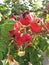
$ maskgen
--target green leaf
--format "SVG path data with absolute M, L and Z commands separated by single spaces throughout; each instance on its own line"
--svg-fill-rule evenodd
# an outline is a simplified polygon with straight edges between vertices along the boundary
M 0 37 L 1 35 L 1 29 L 2 25 L 0 25 Z
M 8 61 L 6 64 L 6 65 L 10 65 Z
M 14 25 L 15 21 L 10 20 L 6 20 L 4 24 L 2 25 L 1 32 L 2 38 L 7 41 L 10 40 L 9 31 L 12 30 L 13 30 Z
M 46 51 L 46 54 L 49 58 L 49 45 Z
M 2 40 L 0 40 L 0 52 L 4 52 L 5 53 L 7 49 L 6 43 Z
M 0 60 L 0 65 L 4 65 L 3 64 Z
M 7 9 L 4 14 L 6 16 L 12 15 L 11 14 L 11 10 Z
M 0 22 L 2 20 L 1 16 L 0 18 Z
M 1 12 L 6 11 L 7 7 L 3 4 L 0 6 L 0 10 Z
M 0 40 L 0 55 L 1 53 L 0 57 L 1 59 L 5 59 L 7 55 L 7 54 L 8 50 L 7 52 L 8 46 L 5 42 L 6 41 Z M 2 55 L 2 56 L 1 57 L 1 55 Z
M 36 39 L 33 43 L 34 46 L 38 48 L 39 41 L 37 40 Z
M 47 35 L 48 40 L 49 39 L 49 35 Z
M 20 65 L 28 65 L 28 58 L 29 60 L 28 54 L 24 55 L 23 57 L 19 57 L 17 53 L 13 54 L 16 56 L 15 59 L 15 60 L 19 62 Z
M 42 65 L 42 59 L 43 61 L 41 54 L 40 55 L 40 50 L 36 49 L 33 47 L 29 47 L 28 50 L 29 57 L 28 55 L 29 58 L 30 56 L 29 61 L 34 65 Z
M 4 59 L 3 58 L 3 55 L 1 51 L 0 53 L 0 60 Z
M 41 37 L 39 37 L 38 42 L 39 40 L 38 46 L 40 50 L 45 51 L 46 51 L 48 44 L 46 39 Z

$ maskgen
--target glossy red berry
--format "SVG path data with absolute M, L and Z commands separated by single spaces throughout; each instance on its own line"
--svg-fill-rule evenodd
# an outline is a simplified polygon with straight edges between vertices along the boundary
M 15 29 L 15 38 L 19 38 L 21 34 L 20 31 L 16 31 Z
M 22 41 L 25 42 L 30 42 L 32 40 L 32 36 L 29 34 L 24 34 L 22 37 Z
M 16 45 L 18 46 L 22 46 L 23 44 L 22 37 L 18 37 L 14 40 L 16 41 Z
M 24 43 L 22 41 L 20 36 L 18 39 L 17 37 L 17 45 L 20 46 Z
M 32 40 L 32 36 L 29 34 L 25 34 L 19 37 L 15 38 L 15 40 L 17 44 L 17 46 L 20 46 L 26 43 L 26 42 L 30 42 Z
M 31 28 L 32 32 L 37 33 L 38 33 L 42 31 L 42 27 L 40 26 L 36 23 L 32 22 L 31 24 Z

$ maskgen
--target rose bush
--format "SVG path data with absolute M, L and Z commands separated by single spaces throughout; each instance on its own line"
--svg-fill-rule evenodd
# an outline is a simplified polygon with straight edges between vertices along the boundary
M 40 10 L 36 10 L 36 8 L 32 10 L 28 10 L 28 6 L 27 8 L 26 4 L 20 4 L 19 1 L 11 0 L 13 1 L 9 0 L 7 1 L 5 1 L 4 4 L 3 3 L 0 7 L 0 13 L 1 11 L 0 17 L 0 21 L 1 19 L 0 24 L 0 65 L 3 65 L 2 62 L 2 60 L 6 59 L 5 63 L 4 65 L 8 65 L 12 64 L 21 65 L 29 65 L 30 62 L 32 65 L 43 65 L 43 55 L 42 57 L 41 52 L 45 52 L 48 57 L 49 55 L 49 16 L 48 18 L 49 14 L 49 11 L 46 7 L 48 7 L 48 5 L 45 7 L 45 9 L 43 9 L 43 12 L 41 9 L 39 15 L 38 12 Z M 31 14 L 32 11 L 33 13 L 33 10 L 35 14 Z M 46 11 L 44 10 L 46 9 Z

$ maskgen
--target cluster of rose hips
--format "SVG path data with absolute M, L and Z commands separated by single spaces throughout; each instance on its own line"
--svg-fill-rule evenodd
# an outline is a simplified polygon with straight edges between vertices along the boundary
M 29 43 L 33 40 L 33 36 L 31 35 L 35 34 L 38 34 L 44 32 L 48 34 L 49 34 L 49 22 L 45 22 L 45 24 L 42 19 L 35 16 L 29 13 L 31 12 L 28 10 L 24 12 L 23 12 L 21 16 L 20 17 L 19 22 L 15 16 L 12 16 L 11 19 L 16 21 L 16 23 L 14 25 L 14 29 L 10 31 L 10 35 L 14 38 L 15 42 L 15 44 L 19 47 L 23 45 L 27 45 L 25 46 L 29 45 Z

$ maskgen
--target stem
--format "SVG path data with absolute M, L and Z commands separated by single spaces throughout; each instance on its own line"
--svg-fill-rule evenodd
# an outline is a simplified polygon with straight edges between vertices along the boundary
M 13 40 L 12 40 L 9 45 L 8 47 L 8 51 L 7 56 L 11 55 L 10 54 L 11 44 L 15 41 Z
M 13 40 L 12 39 L 8 46 L 8 51 L 7 56 L 11 55 L 10 54 L 11 44 L 15 41 Z M 7 60 L 6 58 L 4 65 L 6 65 Z

